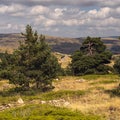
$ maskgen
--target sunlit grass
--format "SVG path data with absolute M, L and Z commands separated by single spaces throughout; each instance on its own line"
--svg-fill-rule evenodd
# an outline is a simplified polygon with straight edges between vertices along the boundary
M 68 109 L 64 108 L 55 107 L 47 105 L 28 105 L 30 106 L 26 106 L 22 107 L 9 110 L 3 111 L 5 112 L 0 112 L 0 120 L 104 120 L 98 116 L 94 115 L 89 115 L 87 114 L 85 115 L 78 111 L 72 111 Z
M 70 103 L 68 107 L 68 108 L 72 110 L 76 110 L 80 111 L 86 115 L 89 114 L 94 115 L 92 114 L 103 116 L 107 119 L 111 119 L 115 118 L 115 120 L 119 120 L 120 118 L 120 114 L 119 116 L 120 111 L 119 100 L 119 96 L 118 94 L 120 93 L 117 88 L 120 82 L 120 80 L 119 76 L 115 75 L 87 75 L 83 76 L 76 76 L 78 77 L 72 76 L 60 76 L 58 80 L 56 82 L 55 79 L 53 85 L 56 87 L 52 91 L 44 93 L 42 93 L 38 90 L 23 91 L 19 92 L 13 90 L 15 89 L 4 90 L 6 91 L 1 91 L 0 98 L 0 105 L 5 104 L 14 103 L 12 104 L 17 104 L 17 100 L 21 97 L 25 103 L 27 105 L 36 104 L 35 106 L 40 104 L 40 101 L 46 101 L 64 99 L 64 100 L 69 102 Z M 33 114 L 29 119 L 34 120 L 40 119 L 45 120 L 57 120 L 57 118 L 54 119 L 54 116 L 50 117 L 51 116 L 48 117 L 36 115 L 36 118 Z M 4 82 L 1 81 L 0 87 L 7 83 L 8 85 L 8 83 L 4 81 Z M 77 81 L 81 79 L 85 80 L 83 82 L 79 82 Z M 115 112 L 111 113 L 111 112 L 111 108 L 113 108 Z M 72 119 L 62 118 L 60 119 L 66 120 L 70 120 Z M 23 112 L 23 116 L 27 114 L 28 112 Z M 78 118 L 74 118 L 73 120 L 79 120 Z M 32 108 L 28 108 L 29 113 L 30 112 L 29 110 Z M 18 120 L 22 118 L 16 118 Z M 25 117 L 23 120 L 28 118 Z M 16 112 L 13 109 L 14 113 Z M 17 112 L 16 115 L 18 114 Z M 94 119 L 97 120 L 99 119 Z

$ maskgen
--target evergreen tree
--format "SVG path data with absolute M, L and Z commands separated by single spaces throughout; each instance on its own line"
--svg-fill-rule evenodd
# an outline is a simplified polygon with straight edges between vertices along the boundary
M 80 46 L 80 50 L 85 54 L 90 55 L 95 55 L 97 53 L 101 53 L 105 51 L 106 49 L 106 47 L 101 40 L 101 38 L 92 38 L 88 36 L 84 42 L 83 41 L 81 48 Z
M 117 74 L 118 73 L 120 76 L 120 55 L 119 57 L 115 59 L 115 61 L 114 66 L 113 66 Z M 120 41 L 120 36 L 118 38 Z
M 103 74 L 107 73 L 112 69 L 108 66 L 104 64 L 106 64 L 110 63 L 111 57 L 112 56 L 111 52 L 106 50 L 106 46 L 103 43 L 100 38 L 95 38 L 87 37 L 83 43 L 82 44 L 80 48 L 80 51 L 74 52 L 72 56 L 72 60 L 71 65 L 70 65 L 74 75 L 81 75 L 94 73 L 95 74 Z
M 115 70 L 119 75 L 120 73 L 120 57 L 116 59 L 115 62 L 114 66 L 113 66 Z
M 26 33 L 23 33 L 21 34 L 25 37 L 25 41 L 22 43 L 21 41 L 18 49 L 14 51 L 10 58 L 6 55 L 5 56 L 4 61 L 3 59 L 1 63 L 2 67 L 4 65 L 7 70 L 7 73 L 9 73 L 8 77 L 11 84 L 12 83 L 16 85 L 16 86 L 20 86 L 24 89 L 29 89 L 30 87 L 30 83 L 35 83 L 37 89 L 46 90 L 49 86 L 49 88 L 52 87 L 52 81 L 57 75 L 61 68 L 58 62 L 56 57 L 52 54 L 50 49 L 48 45 L 45 41 L 45 36 L 41 35 L 40 37 L 38 36 L 37 31 L 34 32 L 29 24 L 26 27 Z M 7 61 L 6 62 L 6 63 L 3 62 Z

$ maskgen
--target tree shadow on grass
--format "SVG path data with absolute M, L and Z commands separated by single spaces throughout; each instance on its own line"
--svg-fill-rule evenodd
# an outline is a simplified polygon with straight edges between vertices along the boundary
M 0 95 L 3 97 L 7 97 L 11 96 L 20 95 L 31 96 L 36 95 L 40 93 L 45 93 L 43 92 L 52 91 L 50 90 L 54 89 L 54 87 L 50 88 L 44 88 L 44 90 L 33 88 L 35 87 L 32 87 L 28 90 L 23 90 L 23 88 L 19 87 L 15 87 L 17 88 L 12 88 L 7 90 L 1 91 L 0 90 Z
M 107 90 L 104 92 L 110 94 L 111 97 L 117 97 L 115 96 L 120 97 L 120 83 L 118 87 L 111 90 Z
M 1 91 L 0 90 L 0 95 L 3 97 L 15 96 L 16 95 L 22 95 L 20 94 L 24 95 L 26 94 L 27 95 L 32 95 L 33 94 L 32 90 L 26 91 L 21 90 L 21 88 L 10 88 L 12 89 Z

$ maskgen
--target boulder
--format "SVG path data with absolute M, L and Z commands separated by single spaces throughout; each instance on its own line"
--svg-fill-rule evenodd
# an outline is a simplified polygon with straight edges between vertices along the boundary
M 85 79 L 78 79 L 80 80 L 76 80 L 76 82 L 81 83 L 85 82 Z
M 22 98 L 19 98 L 17 102 L 17 103 L 22 104 L 24 104 L 24 100 L 23 102 Z

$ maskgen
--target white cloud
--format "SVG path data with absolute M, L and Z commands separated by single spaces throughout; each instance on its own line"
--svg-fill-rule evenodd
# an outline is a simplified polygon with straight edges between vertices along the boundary
M 110 12 L 110 8 L 108 7 L 104 7 L 106 8 L 101 8 L 99 12 L 98 13 L 98 17 L 101 18 L 105 18 L 109 16 Z
M 99 25 L 99 26 L 106 27 L 118 27 L 119 26 L 120 28 L 120 24 L 117 23 L 119 23 L 119 19 L 113 18 L 114 17 L 111 17 L 104 19 L 104 21 L 102 21 Z
M 2 13 L 2 14 L 16 12 L 22 10 L 24 7 L 20 5 L 16 4 L 13 4 L 9 6 L 5 5 L 0 5 L 0 13 Z
M 93 16 L 93 15 L 97 14 L 97 10 L 95 9 L 91 10 L 87 13 L 89 14 Z
M 56 21 L 55 20 L 47 19 L 46 18 L 45 25 L 47 27 L 56 25 Z
M 47 31 L 47 34 L 51 33 L 56 35 L 57 34 L 61 36 L 77 36 L 82 35 L 80 36 L 95 35 L 99 34 L 103 35 L 105 34 L 109 35 L 109 33 L 118 34 L 120 29 L 120 10 L 119 3 L 120 5 L 120 0 L 112 1 L 114 0 L 105 0 L 107 1 L 101 0 L 83 0 L 85 1 L 75 0 L 76 1 L 68 0 L 61 1 L 55 0 L 29 0 L 29 2 L 24 0 L 0 0 L 0 23 L 5 24 L 4 26 L 0 28 L 0 31 L 14 31 L 14 32 L 23 30 L 26 25 L 27 24 L 31 24 L 37 30 L 41 33 Z
M 46 27 L 48 27 L 56 25 L 56 21 L 45 17 L 41 15 L 39 17 L 35 19 L 35 25 L 42 25 Z
M 96 9 L 91 10 L 88 12 L 88 16 L 92 18 L 98 18 L 96 19 L 100 18 L 98 19 L 103 19 L 109 16 L 110 12 L 110 8 L 106 7 L 105 8 L 101 8 L 101 9 L 97 11 Z
M 15 12 L 17 13 L 12 13 L 11 16 L 16 17 L 24 17 L 25 15 L 25 13 L 23 12 Z
M 47 13 L 49 12 L 49 8 L 45 7 L 40 5 L 41 6 L 37 6 L 33 7 L 30 11 L 30 14 L 34 15 L 38 14 L 42 14 Z
M 78 25 L 78 23 L 79 25 L 78 20 L 74 19 L 69 19 L 71 20 L 64 20 L 61 22 L 65 25 L 69 26 Z
M 56 8 L 54 11 L 55 11 L 55 16 L 57 16 L 58 17 L 63 15 L 63 11 L 67 10 L 65 9 Z
M 16 30 L 16 32 L 20 30 L 23 31 L 25 27 L 25 25 L 21 24 L 15 24 L 8 23 L 4 24 L 0 24 L 0 33 L 2 31 L 4 31 L 8 30 L 6 31 L 10 33 L 11 32 L 15 32 Z

